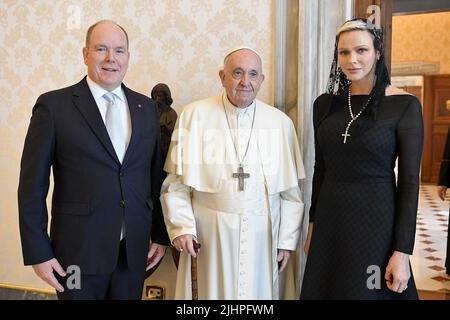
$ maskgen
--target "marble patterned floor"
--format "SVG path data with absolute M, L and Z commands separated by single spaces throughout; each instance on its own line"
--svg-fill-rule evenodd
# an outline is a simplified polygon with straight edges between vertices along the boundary
M 433 292 L 440 293 L 450 296 L 450 276 L 446 274 L 445 265 L 447 238 L 447 233 L 449 217 L 450 192 L 447 192 L 447 197 L 445 202 L 441 201 L 437 195 L 437 187 L 433 185 L 421 185 L 420 191 L 419 206 L 417 218 L 417 227 L 415 245 L 414 251 L 411 257 L 411 263 L 417 288 L 419 292 L 429 293 Z

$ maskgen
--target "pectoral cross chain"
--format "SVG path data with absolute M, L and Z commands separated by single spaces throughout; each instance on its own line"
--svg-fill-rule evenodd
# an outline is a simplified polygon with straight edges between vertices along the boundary
M 249 173 L 245 173 L 242 165 L 239 165 L 237 173 L 233 173 L 233 178 L 237 178 L 238 180 L 238 182 L 239 190 L 242 191 L 244 190 L 244 179 L 251 177 Z

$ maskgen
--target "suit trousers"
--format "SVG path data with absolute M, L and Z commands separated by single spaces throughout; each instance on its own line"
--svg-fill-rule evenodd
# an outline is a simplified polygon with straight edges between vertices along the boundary
M 143 285 L 145 280 L 145 269 L 140 272 L 133 271 L 128 268 L 126 250 L 126 237 L 120 242 L 120 249 L 117 266 L 111 274 L 103 275 L 91 275 L 81 274 L 80 289 L 68 289 L 67 285 L 69 274 L 65 277 L 61 277 L 56 274 L 58 280 L 64 288 L 64 293 L 57 292 L 58 300 L 141 300 L 142 296 Z

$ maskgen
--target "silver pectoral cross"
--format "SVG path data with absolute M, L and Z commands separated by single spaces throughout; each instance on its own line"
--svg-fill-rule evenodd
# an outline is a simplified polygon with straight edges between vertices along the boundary
M 237 173 L 233 173 L 233 178 L 237 178 L 238 180 L 238 182 L 239 190 L 242 191 L 244 190 L 244 179 L 251 177 L 249 173 L 245 173 L 242 165 L 239 165 Z
M 349 135 L 347 129 L 344 134 L 341 135 L 344 137 L 343 142 L 345 144 L 348 136 L 349 137 L 350 137 L 350 133 Z

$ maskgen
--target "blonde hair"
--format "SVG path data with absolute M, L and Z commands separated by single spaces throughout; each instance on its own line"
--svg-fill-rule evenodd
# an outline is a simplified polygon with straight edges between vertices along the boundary
M 362 20 L 351 20 L 346 22 L 337 30 L 336 37 L 339 38 L 340 34 L 345 32 L 354 31 L 368 31 L 372 38 L 373 40 L 375 37 L 370 30 L 375 28 L 370 28 L 366 22 Z

